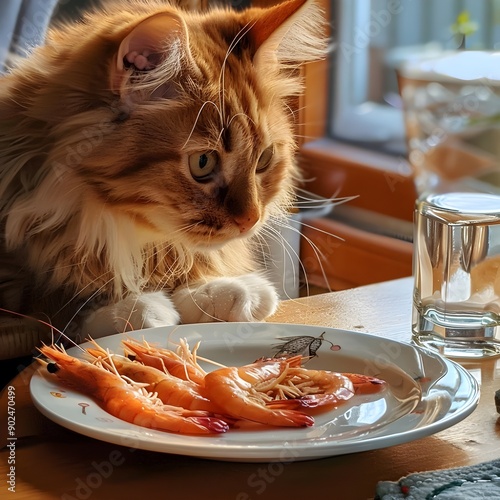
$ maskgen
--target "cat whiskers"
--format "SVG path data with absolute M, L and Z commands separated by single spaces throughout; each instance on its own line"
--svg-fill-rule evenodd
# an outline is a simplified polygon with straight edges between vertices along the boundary
M 307 293 L 309 293 L 309 284 L 306 269 L 297 252 L 283 236 L 278 228 L 284 228 L 300 234 L 311 247 L 316 258 L 325 283 L 328 283 L 323 263 L 326 259 L 325 255 L 321 252 L 317 245 L 299 229 L 290 223 L 286 214 L 280 214 L 278 215 L 271 215 L 268 221 L 262 230 L 263 234 L 283 245 L 283 258 L 286 266 L 287 261 L 292 264 L 292 271 L 294 276 L 298 275 L 294 266 L 294 257 L 297 257 L 302 272 L 304 277 Z M 324 207 L 327 201 L 333 206 L 349 202 L 358 196 L 344 197 L 337 197 L 338 192 L 327 200 L 311 198 L 305 190 L 298 188 L 296 190 L 296 200 L 293 204 L 293 208 L 304 209 L 319 209 Z M 343 238 L 296 219 L 294 222 L 302 227 L 306 227 L 344 242 Z
M 201 219 L 200 221 L 194 222 L 180 227 L 174 231 L 170 233 L 169 234 L 169 240 L 168 244 L 174 246 L 175 248 L 176 244 L 176 237 L 179 237 L 178 240 L 181 243 L 183 240 L 182 233 L 187 233 L 189 230 L 194 228 L 202 224 L 202 223 Z
M 214 106 L 218 113 L 221 120 L 221 122 L 223 122 L 222 115 L 221 111 L 217 104 L 212 101 L 205 101 L 200 108 L 198 112 L 192 127 L 185 142 L 182 147 L 182 149 L 184 149 L 188 143 L 191 138 L 193 134 L 199 119 L 206 105 L 210 104 Z
M 305 277 L 305 269 L 303 264 L 300 259 L 299 253 L 294 249 L 290 242 L 285 239 L 277 227 L 273 227 L 272 222 L 276 226 L 284 227 L 298 233 L 301 231 L 288 224 L 281 217 L 277 217 L 273 218 L 262 228 L 262 232 L 259 234 L 259 238 L 263 238 L 264 235 L 271 240 L 275 241 L 281 245 L 283 249 L 282 257 L 286 268 L 287 264 L 291 264 L 291 272 L 294 277 L 294 280 L 298 279 L 297 269 L 295 267 L 294 258 L 297 258 L 300 267 Z M 272 259 L 268 252 L 264 252 L 265 257 L 264 264 L 266 259 L 271 260 L 273 264 L 277 264 Z M 293 299 L 288 294 L 284 287 L 285 283 L 285 276 L 284 274 L 282 285 L 283 285 L 283 289 L 288 299 Z M 266 245 L 269 248 L 268 242 Z
M 97 289 L 84 301 L 82 302 L 66 324 L 61 332 L 66 332 L 73 322 L 95 297 L 99 295 L 106 286 L 113 281 L 113 277 L 106 281 Z M 170 233 L 170 240 L 159 245 L 153 255 L 159 255 L 169 246 L 175 246 L 175 235 L 182 233 L 202 223 L 196 221 L 195 223 L 187 224 Z M 104 275 L 102 275 L 86 285 L 82 288 L 55 313 L 57 314 L 67 307 L 83 293 L 87 288 L 91 286 Z M 171 277 L 168 272 L 156 283 L 154 291 L 162 290 Z M 125 324 L 125 328 L 131 327 L 131 318 L 135 308 L 132 307 L 127 317 L 121 318 Z M 165 260 L 160 258 L 153 268 L 148 271 L 151 276 Z M 169 269 L 175 269 L 179 256 L 175 261 L 169 265 Z M 143 291 L 146 285 L 141 285 L 141 291 Z M 144 328 L 144 324 L 139 326 Z M 65 338 L 69 338 L 66 334 Z
M 222 127 L 224 127 L 225 115 L 225 101 L 224 97 L 225 91 L 225 70 L 227 61 L 229 56 L 238 44 L 243 38 L 253 27 L 256 23 L 256 21 L 246 24 L 237 34 L 230 44 L 224 58 L 221 68 L 221 72 L 219 78 L 219 107 L 221 111 L 221 121 Z
M 255 122 L 248 114 L 241 112 L 239 112 L 232 116 L 229 121 L 226 127 L 222 126 L 222 127 L 217 138 L 217 143 L 220 143 L 221 141 L 222 136 L 226 128 L 229 129 L 230 126 L 233 120 L 239 116 L 242 116 L 251 122 L 256 128 L 257 126 Z
M 248 116 L 248 114 L 241 112 L 239 113 L 237 113 L 231 117 L 227 126 L 228 127 L 229 127 L 234 119 L 239 116 L 242 116 L 246 118 L 253 124 L 256 126 L 256 124 L 254 120 Z M 224 130 L 224 128 L 223 128 L 219 136 L 219 140 Z
M 221 130 L 219 134 L 218 142 L 224 132 L 225 128 L 229 126 L 234 118 L 240 115 L 246 116 L 250 120 L 251 120 L 245 113 L 238 113 L 231 117 L 229 123 L 225 127 L 225 72 L 227 61 L 229 56 L 238 44 L 255 25 L 255 21 L 248 23 L 239 31 L 230 44 L 222 62 L 220 75 L 219 76 L 219 105 L 218 105 L 212 101 L 205 101 L 200 108 L 195 119 L 195 120 L 186 140 L 183 145 L 183 149 L 185 148 L 192 136 L 202 113 L 205 107 L 209 104 L 213 105 L 217 111 L 221 122 Z
M 48 327 L 51 331 L 52 340 L 51 343 L 53 344 L 59 341 L 60 338 L 63 337 L 68 341 L 83 351 L 85 350 L 80 346 L 72 339 L 63 332 L 64 331 L 59 330 L 50 323 L 50 320 L 47 321 L 27 315 L 14 311 L 0 307 L 0 311 L 12 315 L 20 317 L 24 319 L 29 319 L 35 321 Z M 59 335 L 58 339 L 55 339 L 54 332 L 57 332 Z M 33 357 L 37 357 L 41 355 L 40 353 Z
M 340 192 L 340 188 L 331 196 L 328 198 L 323 198 L 319 199 L 309 197 L 310 193 L 304 189 L 300 188 L 297 188 L 295 193 L 296 199 L 293 205 L 297 208 L 316 208 L 324 206 L 327 202 L 333 207 L 352 201 L 358 197 L 358 195 L 338 197 L 338 193 Z
M 320 250 L 316 244 L 308 237 L 302 233 L 302 236 L 312 249 L 314 253 L 320 268 L 320 272 L 324 282 L 326 284 L 328 291 L 332 291 L 329 286 L 327 276 L 323 264 L 324 261 L 326 261 L 326 256 Z M 332 233 L 320 229 L 316 227 L 303 222 L 299 222 L 303 227 L 307 227 L 325 235 L 329 237 L 333 237 L 339 240 L 339 241 L 344 242 L 345 240 L 341 237 Z M 307 281 L 307 273 L 303 267 L 307 287 L 307 291 L 309 291 L 309 285 Z
M 160 291 L 164 289 L 164 285 L 167 284 L 170 277 L 168 273 L 165 273 L 154 288 L 155 292 L 160 290 Z M 155 274 L 155 272 L 159 269 L 160 265 L 164 262 L 165 258 L 158 260 L 157 264 L 153 268 L 153 269 L 149 271 L 149 275 L 146 280 L 146 283 L 151 281 L 151 275 Z M 161 246 L 157 248 L 157 251 L 152 255 L 156 256 L 160 255 L 160 251 L 161 252 L 171 244 L 166 242 L 161 245 Z M 170 267 L 171 269 L 175 267 L 178 258 L 174 260 L 174 261 Z M 129 318 L 130 320 L 130 315 Z
M 175 236 L 192 228 L 202 223 L 200 222 L 183 225 L 169 234 L 169 241 L 164 242 L 156 248 L 156 252 L 152 256 L 159 256 L 167 247 L 175 247 Z M 163 277 L 159 279 L 153 290 L 156 292 L 164 289 L 164 285 L 168 283 L 171 278 L 170 273 L 166 272 Z M 149 270 L 149 275 L 145 281 L 145 285 L 140 289 L 143 290 L 147 283 L 151 283 L 151 276 L 154 275 L 164 261 L 166 255 L 165 251 L 163 259 L 159 259 L 154 267 Z M 171 270 L 175 270 L 177 263 L 181 260 L 178 255 L 175 260 L 170 264 L 169 269 Z M 125 324 L 131 326 L 131 317 L 133 313 L 133 308 L 127 318 L 121 318 L 127 323 Z M 144 328 L 144 323 L 140 326 Z
M 59 330 L 54 327 L 53 328 L 67 339 L 71 339 L 65 333 L 71 324 L 78 315 L 88 304 L 97 295 L 101 292 L 104 287 L 105 287 L 115 279 L 112 277 L 106 281 L 95 291 L 82 303 L 66 324 L 62 330 Z M 107 273 L 103 273 L 103 274 L 97 277 L 93 280 L 88 283 L 82 288 L 77 291 L 72 297 L 63 304 L 62 304 L 60 308 L 54 312 L 53 316 L 55 317 L 72 304 L 85 290 L 93 285 L 97 281 L 103 277 Z M 74 264 L 70 264 L 66 266 L 59 266 L 59 268 L 64 267 L 73 267 L 80 268 L 80 263 L 76 263 Z
M 110 283 L 115 279 L 113 277 L 106 281 L 86 299 L 77 309 L 72 316 L 68 321 L 62 330 L 63 334 L 68 329 L 75 319 L 79 314 L 98 294 Z M 78 296 L 79 292 L 74 296 Z
M 296 119 L 300 112 L 302 112 L 305 108 L 306 110 L 306 106 L 303 106 L 296 109 L 295 110 L 291 108 L 291 106 L 287 103 L 285 102 L 284 104 L 290 113 L 290 115 L 295 125 L 299 125 L 296 123 Z M 297 137 L 296 133 L 295 135 L 294 133 L 294 137 Z
M 189 277 L 187 277 L 187 279 L 186 286 L 194 305 L 198 308 L 198 310 L 205 314 L 206 316 L 210 318 L 216 322 L 222 322 L 225 320 L 222 320 L 211 314 L 200 306 L 196 301 L 193 295 L 192 289 L 190 288 Z

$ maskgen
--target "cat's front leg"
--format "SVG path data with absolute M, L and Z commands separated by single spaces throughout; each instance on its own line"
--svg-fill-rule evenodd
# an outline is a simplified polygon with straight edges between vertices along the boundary
M 257 274 L 249 274 L 237 277 L 227 278 L 217 278 L 194 287 L 182 287 L 173 292 L 172 299 L 177 310 L 180 314 L 182 323 L 193 323 L 219 321 L 261 321 L 275 312 L 278 305 L 278 295 L 274 287 L 263 277 Z
M 178 324 L 180 318 L 171 300 L 162 292 L 150 292 L 128 297 L 114 304 L 107 305 L 87 312 L 80 326 L 81 336 L 96 338 L 132 330 Z

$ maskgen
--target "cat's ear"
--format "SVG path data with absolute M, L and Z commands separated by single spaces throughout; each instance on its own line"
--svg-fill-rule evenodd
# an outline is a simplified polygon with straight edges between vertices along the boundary
M 142 72 L 147 72 L 154 69 L 164 62 L 166 58 L 178 62 L 170 65 L 171 69 L 179 66 L 179 62 L 182 57 L 182 52 L 188 45 L 187 41 L 188 36 L 184 21 L 174 13 L 164 12 L 152 16 L 139 23 L 121 42 L 117 54 L 113 60 L 110 75 L 111 89 L 117 93 L 123 93 L 125 84 L 130 76 L 130 68 Z
M 303 63 L 324 58 L 327 52 L 326 25 L 323 12 L 312 0 L 291 0 L 259 12 L 249 33 L 255 48 L 254 64 L 259 67 L 278 62 L 287 63 Z

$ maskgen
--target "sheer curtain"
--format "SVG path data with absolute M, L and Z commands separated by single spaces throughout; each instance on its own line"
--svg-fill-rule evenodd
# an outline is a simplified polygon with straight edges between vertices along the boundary
M 29 52 L 32 48 L 38 45 L 43 41 L 45 33 L 53 12 L 58 0 L 2 0 L 0 3 L 0 73 L 4 71 L 8 54 L 13 54 L 22 56 Z

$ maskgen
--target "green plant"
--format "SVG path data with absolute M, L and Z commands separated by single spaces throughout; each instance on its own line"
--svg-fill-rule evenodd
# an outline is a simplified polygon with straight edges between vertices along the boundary
M 471 19 L 469 11 L 462 11 L 458 15 L 454 24 L 452 24 L 451 29 L 452 33 L 456 36 L 459 43 L 458 49 L 466 49 L 466 37 L 474 34 L 478 30 L 479 24 Z

